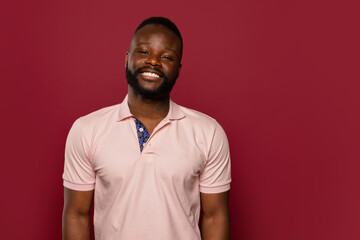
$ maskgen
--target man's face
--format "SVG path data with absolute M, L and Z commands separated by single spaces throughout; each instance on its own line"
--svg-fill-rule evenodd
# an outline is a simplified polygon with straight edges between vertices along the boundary
M 136 93 L 147 99 L 154 99 L 168 96 L 180 72 L 181 66 L 180 62 L 181 58 L 181 42 L 177 35 L 164 26 L 157 24 L 148 24 L 136 32 L 131 42 L 129 51 L 126 55 L 126 76 L 128 84 L 133 88 Z

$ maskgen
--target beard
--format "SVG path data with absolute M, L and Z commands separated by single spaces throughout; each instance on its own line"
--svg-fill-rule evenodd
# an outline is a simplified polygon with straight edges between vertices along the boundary
M 159 72 L 161 72 L 157 69 L 149 67 L 145 67 L 137 69 L 134 74 L 129 70 L 127 64 L 126 65 L 126 76 L 127 82 L 133 89 L 136 94 L 142 96 L 144 99 L 155 100 L 163 99 L 168 97 L 178 77 L 178 75 L 171 79 L 170 80 L 166 74 L 162 74 L 163 80 L 163 81 L 160 86 L 156 89 L 152 90 L 147 89 L 141 86 L 139 83 L 138 77 L 142 70 L 147 69 L 153 69 Z

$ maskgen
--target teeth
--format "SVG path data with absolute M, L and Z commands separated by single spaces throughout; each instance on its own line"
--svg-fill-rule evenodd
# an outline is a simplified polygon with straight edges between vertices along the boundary
M 142 75 L 153 77 L 159 77 L 159 75 L 154 73 L 148 72 L 143 72 Z

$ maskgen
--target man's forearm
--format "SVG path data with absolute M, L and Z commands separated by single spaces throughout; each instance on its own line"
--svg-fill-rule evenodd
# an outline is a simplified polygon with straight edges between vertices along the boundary
M 90 240 L 90 229 L 91 231 L 90 222 L 90 216 L 69 216 L 64 214 L 63 218 L 62 231 L 63 240 Z
M 229 217 L 227 216 L 217 216 L 219 217 L 212 216 L 214 217 L 210 216 L 209 217 L 203 216 L 202 223 L 202 239 L 205 240 L 229 240 L 230 236 L 230 224 Z

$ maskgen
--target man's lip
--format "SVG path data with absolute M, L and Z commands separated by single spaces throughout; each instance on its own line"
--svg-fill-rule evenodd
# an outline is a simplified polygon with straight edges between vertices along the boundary
M 147 72 L 156 74 L 161 78 L 163 77 L 163 73 L 162 73 L 159 71 L 153 69 L 145 68 L 143 69 L 141 69 L 139 73 L 141 74 Z
M 139 74 L 144 80 L 151 81 L 156 81 L 162 78 L 159 75 L 159 74 L 151 72 L 145 71 Z M 153 73 L 151 74 L 144 74 L 146 73 Z

